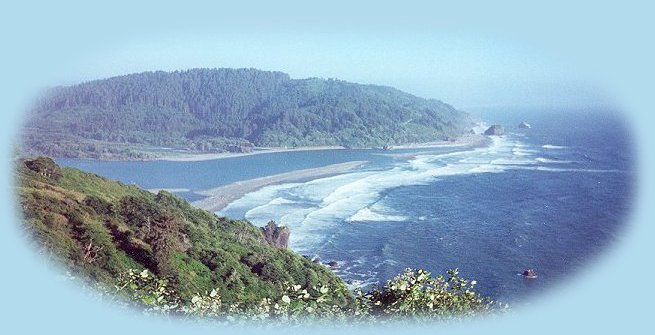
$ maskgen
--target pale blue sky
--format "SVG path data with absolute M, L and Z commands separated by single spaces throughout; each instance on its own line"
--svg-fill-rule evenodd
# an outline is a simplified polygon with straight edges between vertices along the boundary
M 595 102 L 593 86 L 597 85 L 611 93 L 632 123 L 639 156 L 639 173 L 634 180 L 639 189 L 631 222 L 620 242 L 583 276 L 570 280 L 529 306 L 520 306 L 506 317 L 458 325 L 451 329 L 435 328 L 435 332 L 524 334 L 526 329 L 535 334 L 583 333 L 608 334 L 641 332 L 651 326 L 653 291 L 641 285 L 624 285 L 617 291 L 617 276 L 639 270 L 641 279 L 655 276 L 654 268 L 643 265 L 653 253 L 655 186 L 655 147 L 653 86 L 655 50 L 652 43 L 654 26 L 652 1 L 553 1 L 543 2 L 509 1 L 408 1 L 394 2 L 338 0 L 326 1 L 238 1 L 179 2 L 169 6 L 160 1 L 5 1 L 0 12 L 0 74 L 0 96 L 3 116 L 0 153 L 6 157 L 0 173 L 0 207 L 6 221 L 0 239 L 1 254 L 8 255 L 2 262 L 9 275 L 0 276 L 1 287 L 6 287 L 3 326 L 7 333 L 84 332 L 91 330 L 99 334 L 134 332 L 166 334 L 189 332 L 188 325 L 144 319 L 133 313 L 106 307 L 71 284 L 53 280 L 54 274 L 26 243 L 17 218 L 9 214 L 15 210 L 11 157 L 15 134 L 38 86 L 62 83 L 152 69 L 172 69 L 200 66 L 249 66 L 286 71 L 295 77 L 315 76 L 338 77 L 346 80 L 392 85 L 415 94 L 439 98 L 461 107 L 486 105 L 535 104 L 548 100 L 580 105 Z M 413 41 L 408 49 L 386 48 L 374 53 L 370 35 L 377 38 L 379 47 L 399 45 L 400 41 Z M 194 333 L 216 334 L 216 328 L 193 328 Z M 395 329 L 371 329 L 368 333 L 391 334 Z M 359 56 L 344 60 L 331 57 L 340 53 Z M 425 333 L 425 329 L 403 329 L 407 332 Z M 258 44 L 262 54 L 248 53 Z M 265 329 L 267 335 L 282 330 Z M 344 43 L 346 35 L 356 43 Z M 450 52 L 449 57 L 434 56 Z
M 485 106 L 598 106 L 606 103 L 604 97 L 593 89 L 594 84 L 572 69 L 558 54 L 551 54 L 517 42 L 460 34 L 432 34 L 403 32 L 391 33 L 328 33 L 292 31 L 260 32 L 238 32 L 209 35 L 178 35 L 167 37 L 136 38 L 97 47 L 93 51 L 79 56 L 75 64 L 60 81 L 67 84 L 87 80 L 150 70 L 174 70 L 201 67 L 253 67 L 258 69 L 283 71 L 295 78 L 317 77 L 336 78 L 354 82 L 392 86 L 419 96 L 439 99 L 464 109 Z

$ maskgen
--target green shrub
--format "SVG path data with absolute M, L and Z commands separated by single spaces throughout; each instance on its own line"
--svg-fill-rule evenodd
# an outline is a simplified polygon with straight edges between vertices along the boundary
M 358 291 L 356 305 L 345 307 L 339 304 L 332 295 L 333 288 L 328 285 L 318 285 L 307 287 L 300 285 L 285 285 L 282 295 L 254 301 L 234 301 L 228 304 L 222 300 L 223 288 L 212 288 L 195 294 L 189 299 L 181 299 L 175 291 L 169 289 L 167 281 L 158 279 L 146 270 L 140 272 L 131 270 L 120 277 L 120 281 L 116 288 L 120 295 L 128 298 L 128 303 L 141 305 L 147 313 L 156 312 L 162 314 L 173 313 L 193 318 L 208 318 L 222 322 L 251 324 L 253 320 L 265 321 L 261 325 L 271 326 L 271 324 L 285 325 L 312 322 L 321 322 L 349 324 L 363 323 L 370 324 L 400 321 L 422 322 L 483 315 L 506 310 L 508 307 L 481 296 L 474 291 L 475 281 L 469 281 L 458 276 L 457 270 L 449 270 L 447 276 L 432 277 L 428 271 L 407 269 L 404 273 L 391 280 L 383 287 L 366 292 Z

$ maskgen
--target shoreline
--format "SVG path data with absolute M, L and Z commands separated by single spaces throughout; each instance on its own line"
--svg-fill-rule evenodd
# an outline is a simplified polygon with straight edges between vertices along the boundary
M 180 150 L 175 150 L 171 148 L 159 147 L 135 148 L 134 152 L 147 155 L 149 157 L 82 157 L 78 156 L 72 157 L 52 157 L 55 159 L 72 159 L 106 161 L 136 161 L 153 162 L 157 161 L 172 162 L 190 162 L 214 160 L 249 156 L 253 155 L 268 154 L 291 152 L 301 152 L 331 150 L 376 150 L 383 151 L 406 150 L 426 148 L 458 148 L 468 146 L 478 145 L 488 137 L 481 134 L 466 134 L 451 140 L 442 140 L 426 142 L 408 143 L 389 146 L 392 148 L 386 150 L 379 148 L 349 148 L 339 145 L 305 146 L 293 148 L 281 147 L 255 147 L 253 151 L 249 152 L 224 152 L 202 153 Z
M 255 148 L 255 150 L 251 152 L 237 153 L 231 152 L 209 153 L 188 153 L 182 152 L 174 154 L 164 154 L 163 156 L 151 159 L 149 161 L 163 161 L 184 162 L 203 161 L 221 159 L 247 156 L 263 154 L 290 152 L 303 152 L 310 151 L 333 150 L 345 150 L 346 148 L 342 146 L 316 146 L 314 147 L 309 147 L 287 148 L 280 147 L 264 148 Z
M 218 211 L 247 194 L 258 190 L 266 186 L 322 178 L 336 175 L 350 171 L 367 163 L 367 161 L 354 161 L 344 163 L 334 164 L 316 168 L 297 170 L 274 175 L 245 180 L 193 193 L 208 197 L 191 203 L 196 207 L 213 212 Z M 483 147 L 489 144 L 490 140 L 486 135 L 472 134 L 461 137 L 454 141 L 440 141 L 402 145 L 388 150 L 389 156 L 399 159 L 410 159 L 418 155 L 429 154 L 435 154 L 432 152 L 390 153 L 396 150 L 442 148 L 452 148 L 453 152 Z M 274 149 L 264 152 L 237 154 L 230 155 L 230 157 L 249 155 L 263 153 L 272 153 L 294 151 L 328 150 L 337 149 L 346 150 L 342 147 L 305 147 L 307 148 L 285 149 L 278 150 Z M 206 158 L 210 159 L 221 159 L 219 158 Z M 195 161 L 191 159 L 187 161 Z
M 487 136 L 480 134 L 468 134 L 455 138 L 454 140 L 448 141 L 445 140 L 429 142 L 417 143 L 411 143 L 398 145 L 392 147 L 391 151 L 396 150 L 414 149 L 429 148 L 455 147 L 472 146 L 474 147 L 481 146 L 488 140 Z
M 301 152 L 327 150 L 349 150 L 342 146 L 307 146 L 305 147 L 290 148 L 278 147 L 269 147 L 255 148 L 253 152 L 241 153 L 224 152 L 218 153 L 188 153 L 182 152 L 165 154 L 159 157 L 147 160 L 151 161 L 162 161 L 185 162 L 202 161 L 249 156 L 253 155 L 277 153 L 290 152 Z M 481 146 L 483 142 L 487 141 L 488 137 L 478 134 L 462 135 L 452 141 L 442 140 L 429 142 L 415 143 L 410 143 L 392 146 L 388 151 L 412 149 L 431 148 L 446 148 L 450 147 L 457 148 L 467 146 Z
M 442 144 L 437 142 L 420 144 L 404 146 L 397 149 L 401 150 L 406 149 L 419 149 L 442 148 L 450 148 L 450 151 L 443 152 L 423 151 L 419 151 L 408 153 L 390 153 L 387 155 L 397 159 L 411 159 L 421 155 L 437 155 L 469 150 L 485 147 L 491 143 L 491 139 L 487 136 L 477 134 L 467 136 L 467 137 L 454 142 L 449 142 L 446 144 Z
M 239 199 L 248 193 L 255 191 L 267 186 L 311 179 L 315 179 L 327 177 L 344 173 L 359 167 L 367 163 L 367 161 L 353 161 L 349 162 L 329 165 L 317 168 L 297 170 L 284 173 L 241 181 L 226 185 L 206 190 L 193 192 L 200 195 L 207 196 L 207 198 L 191 202 L 193 206 L 213 212 L 216 212 L 224 208 L 232 202 Z

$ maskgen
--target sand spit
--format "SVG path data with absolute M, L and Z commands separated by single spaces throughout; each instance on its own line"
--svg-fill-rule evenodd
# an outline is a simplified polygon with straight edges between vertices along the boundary
M 230 203 L 242 197 L 246 194 L 257 190 L 263 187 L 271 185 L 315 179 L 340 174 L 361 166 L 367 161 L 351 161 L 353 162 L 340 163 L 317 168 L 298 170 L 285 173 L 237 182 L 223 186 L 207 190 L 194 192 L 208 197 L 194 202 L 194 206 L 213 212 L 219 211 Z

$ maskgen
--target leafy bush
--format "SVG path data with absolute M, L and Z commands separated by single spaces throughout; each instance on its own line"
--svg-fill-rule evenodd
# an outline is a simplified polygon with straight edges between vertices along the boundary
M 267 326 L 274 324 L 285 325 L 311 322 L 346 323 L 350 324 L 363 323 L 383 323 L 401 321 L 422 322 L 483 315 L 507 310 L 509 306 L 496 303 L 488 298 L 482 297 L 473 290 L 476 283 L 459 277 L 457 270 L 449 270 L 446 276 L 433 277 L 428 271 L 408 269 L 403 273 L 391 280 L 383 287 L 366 292 L 358 291 L 355 306 L 343 307 L 336 303 L 330 293 L 331 287 L 324 285 L 305 287 L 301 285 L 286 285 L 282 295 L 270 298 L 265 298 L 256 303 L 246 303 L 240 302 L 224 303 L 221 298 L 221 289 L 215 289 L 201 294 L 197 293 L 188 301 L 183 300 L 167 286 L 167 281 L 158 279 L 146 270 L 140 272 L 132 270 L 121 276 L 119 282 L 115 287 L 119 295 L 128 298 L 128 303 L 141 305 L 146 313 L 168 315 L 173 314 L 189 318 L 204 318 L 229 323 L 250 323 L 254 320 L 264 321 Z
M 425 270 L 406 269 L 404 272 L 388 282 L 386 286 L 366 292 L 356 292 L 359 312 L 374 318 L 404 318 L 421 319 L 458 317 L 465 315 L 471 316 L 486 313 L 502 306 L 493 302 L 490 298 L 480 296 L 474 289 L 476 281 L 470 281 L 458 276 L 458 269 L 448 270 L 446 276 L 442 275 L 435 277 Z

